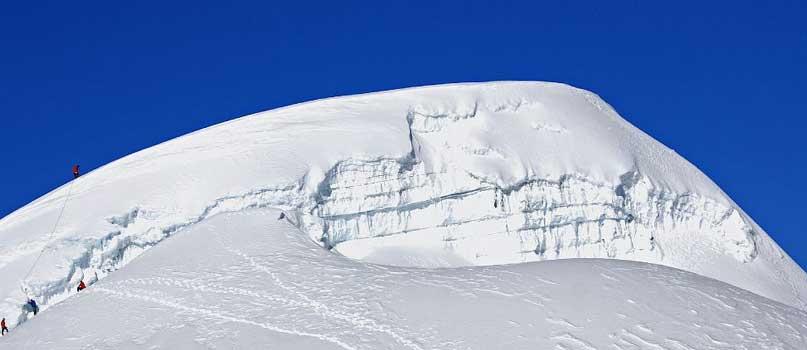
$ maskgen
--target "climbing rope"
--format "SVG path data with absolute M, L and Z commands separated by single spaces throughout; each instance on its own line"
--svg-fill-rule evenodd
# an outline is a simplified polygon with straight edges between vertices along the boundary
M 53 228 L 47 238 L 46 242 L 43 246 L 34 262 L 31 266 L 27 273 L 22 281 L 24 283 L 30 276 L 44 252 L 56 231 L 58 227 L 62 217 L 65 209 L 69 201 L 72 191 L 73 184 L 76 182 L 75 179 L 68 184 L 68 191 L 62 206 L 55 222 Z M 25 289 L 22 285 L 23 292 L 27 295 L 27 291 Z

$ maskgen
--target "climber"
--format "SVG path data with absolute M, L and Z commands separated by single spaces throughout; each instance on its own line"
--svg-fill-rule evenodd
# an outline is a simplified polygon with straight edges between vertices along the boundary
M 2 321 L 0 321 L 0 328 L 2 328 L 1 332 L 0 330 L 0 335 L 4 336 L 5 334 L 5 333 L 9 332 L 9 330 L 6 325 L 5 318 L 2 318 Z
M 74 179 L 79 177 L 80 176 L 79 165 L 77 165 L 77 164 L 73 166 L 72 170 L 74 178 Z
M 37 304 L 34 299 L 29 299 L 27 303 L 27 304 L 31 309 L 33 311 L 34 315 L 37 315 L 39 308 Z
M 86 286 L 82 279 L 77 288 L 77 292 L 79 292 L 84 289 L 86 288 Z

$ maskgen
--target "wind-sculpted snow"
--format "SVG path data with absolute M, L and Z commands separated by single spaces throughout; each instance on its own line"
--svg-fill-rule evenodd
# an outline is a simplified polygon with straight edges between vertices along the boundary
M 807 313 L 712 279 L 668 267 L 627 261 L 579 259 L 526 264 L 448 269 L 421 269 L 372 265 L 345 259 L 314 247 L 296 227 L 278 218 L 280 211 L 262 209 L 220 215 L 202 222 L 157 247 L 114 274 L 13 331 L 4 341 L 9 348 L 42 349 L 254 349 L 258 348 L 289 349 L 802 349 L 807 339 Z
M 186 135 L 115 161 L 52 192 L 0 220 L 0 312 L 13 325 L 30 317 L 19 309 L 27 297 L 37 298 L 44 310 L 75 293 L 77 281 L 96 282 L 174 234 L 218 214 L 268 206 L 285 209 L 313 242 L 352 258 L 384 264 L 429 267 L 493 265 L 568 258 L 615 258 L 650 262 L 675 267 L 724 281 L 789 305 L 806 308 L 807 276 L 787 255 L 707 177 L 682 158 L 626 122 L 604 102 L 591 93 L 560 84 L 528 82 L 501 82 L 497 83 L 447 85 L 327 99 L 251 115 Z M 64 205 L 64 212 L 51 237 L 51 231 Z

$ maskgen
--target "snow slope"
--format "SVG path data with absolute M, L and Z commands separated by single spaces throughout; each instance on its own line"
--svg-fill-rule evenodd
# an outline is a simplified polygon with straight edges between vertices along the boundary
M 614 258 L 666 265 L 711 277 L 798 308 L 807 308 L 807 276 L 753 221 L 698 169 L 618 116 L 607 104 L 592 93 L 560 84 L 532 82 L 499 82 L 434 86 L 320 100 L 251 115 L 186 135 L 120 159 L 48 194 L 0 220 L 0 311 L 13 325 L 27 316 L 19 308 L 27 294 L 36 298 L 45 310 L 72 295 L 79 279 L 94 283 L 176 232 L 218 214 L 258 207 L 281 207 L 294 217 L 301 230 L 323 246 L 354 259 L 404 266 L 441 267 L 492 265 L 569 258 Z
M 219 215 L 192 227 L 146 253 L 123 269 L 13 331 L 0 345 L 16 349 L 188 349 L 564 349 L 803 349 L 807 341 L 807 313 L 715 280 L 663 266 L 615 260 L 576 259 L 514 265 L 444 269 L 423 269 L 372 265 L 350 260 L 315 247 L 293 224 L 278 219 L 278 210 L 257 209 Z

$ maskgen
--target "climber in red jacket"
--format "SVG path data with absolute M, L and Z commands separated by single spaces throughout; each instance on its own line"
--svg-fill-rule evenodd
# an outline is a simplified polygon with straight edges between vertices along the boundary
M 74 179 L 79 177 L 80 176 L 79 165 L 74 165 L 72 169 L 74 177 Z
M 79 292 L 84 289 L 86 288 L 86 286 L 82 279 L 77 288 L 77 292 Z

